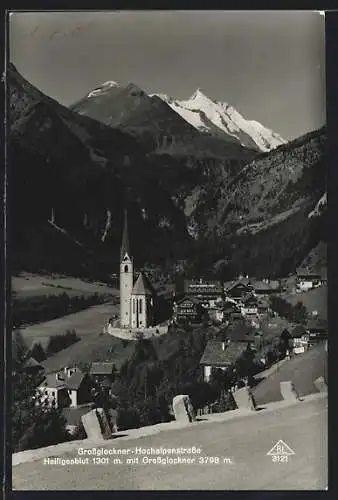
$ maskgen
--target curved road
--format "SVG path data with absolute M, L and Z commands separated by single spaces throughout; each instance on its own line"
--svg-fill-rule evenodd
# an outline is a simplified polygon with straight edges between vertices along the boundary
M 22 490 L 240 490 L 324 490 L 327 484 L 327 398 L 321 398 L 270 411 L 260 411 L 248 416 L 241 416 L 225 422 L 197 422 L 190 427 L 179 430 L 170 430 L 137 439 L 118 439 L 103 443 L 105 448 L 116 449 L 140 447 L 144 448 L 175 447 L 201 447 L 201 454 L 189 455 L 198 461 L 199 457 L 220 457 L 220 464 L 189 464 L 181 465 L 142 464 L 143 455 L 139 455 L 139 464 L 113 463 L 108 464 L 70 465 L 44 465 L 42 460 L 21 464 L 13 467 L 13 489 Z M 273 462 L 267 453 L 280 438 L 294 450 L 295 454 L 289 457 L 288 462 Z M 62 456 L 67 459 L 80 456 L 76 451 Z M 223 458 L 231 459 L 232 463 L 223 463 Z M 152 459 L 157 455 L 145 455 Z M 122 463 L 127 459 L 121 456 Z

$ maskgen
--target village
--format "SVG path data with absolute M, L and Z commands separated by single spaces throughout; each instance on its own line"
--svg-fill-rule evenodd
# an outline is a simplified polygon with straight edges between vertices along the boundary
M 325 312 L 306 308 L 299 298 L 319 291 L 325 294 L 327 284 L 325 270 L 298 269 L 296 275 L 284 279 L 256 278 L 241 276 L 234 280 L 224 283 L 202 279 L 184 280 L 184 287 L 176 287 L 170 294 L 160 297 L 144 272 L 136 273 L 133 267 L 133 259 L 129 241 L 127 218 L 126 212 L 120 256 L 120 311 L 107 318 L 103 325 L 98 325 L 104 338 L 116 338 L 129 345 L 142 344 L 145 340 L 161 342 L 173 335 L 177 330 L 194 332 L 196 328 L 205 332 L 205 344 L 197 363 L 199 367 L 198 382 L 210 383 L 215 377 L 221 380 L 221 391 L 213 402 L 197 409 L 199 415 L 220 411 L 219 399 L 232 393 L 235 407 L 241 404 L 235 398 L 242 388 L 252 388 L 287 361 L 302 357 L 310 350 L 327 342 L 327 323 Z M 65 357 L 57 357 L 73 347 L 69 347 L 42 362 L 29 355 L 22 366 L 26 373 L 39 377 L 35 403 L 46 408 L 60 408 L 66 421 L 66 428 L 72 438 L 92 433 L 93 421 L 86 427 L 86 418 L 94 414 L 105 436 L 118 431 L 118 417 L 119 396 L 115 393 L 116 383 L 124 377 L 120 372 L 122 363 L 112 348 L 101 361 L 94 361 L 84 358 L 70 366 L 62 363 Z M 175 408 L 169 403 L 169 416 L 175 418 Z M 238 363 L 242 363 L 242 369 L 238 370 Z

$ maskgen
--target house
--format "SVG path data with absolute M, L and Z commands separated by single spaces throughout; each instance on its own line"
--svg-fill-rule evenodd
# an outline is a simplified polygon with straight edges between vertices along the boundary
M 115 378 L 116 368 L 115 363 L 111 362 L 93 362 L 90 369 L 89 374 L 97 383 L 101 383 L 105 380 L 109 380 L 112 384 Z
M 195 298 L 208 307 L 215 307 L 219 301 L 223 299 L 223 289 L 220 283 L 216 281 L 205 281 L 201 279 L 197 281 L 190 281 L 186 280 L 184 283 L 184 291 L 185 295 L 191 298 Z
M 322 279 L 321 274 L 320 274 L 316 272 L 312 272 L 305 269 L 298 269 L 297 272 L 297 289 L 300 291 L 307 291 L 311 289 L 319 287 L 322 283 Z
M 227 338 L 232 342 L 238 342 L 248 344 L 252 343 L 254 340 L 254 334 L 255 330 L 253 326 L 246 321 L 241 316 L 241 319 L 234 321 L 230 322 L 228 326 L 223 330 L 223 335 Z
M 65 383 L 65 379 L 63 375 L 59 373 L 50 373 L 52 374 L 47 374 L 43 380 L 38 387 L 38 392 L 41 396 L 41 400 L 40 400 L 42 404 L 48 403 L 50 406 L 55 405 L 56 408 L 60 408 L 70 406 L 71 402 L 69 391 Z
M 91 402 L 91 391 L 93 384 L 88 374 L 82 372 L 76 367 L 73 368 L 65 367 L 63 371 L 47 374 L 38 387 L 38 390 L 42 396 L 42 402 L 48 402 L 56 407 L 68 407 L 66 406 L 76 407 L 79 405 Z
M 245 299 L 248 295 L 251 295 L 252 289 L 249 279 L 245 278 L 242 278 L 227 286 L 225 290 L 225 295 L 229 298 L 238 301 Z
M 178 323 L 183 322 L 188 322 L 197 323 L 201 321 L 203 317 L 205 312 L 203 308 L 198 299 L 186 297 L 177 302 L 174 302 L 173 309 L 173 318 L 174 322 Z
M 243 343 L 220 341 L 212 341 L 208 341 L 200 361 L 200 364 L 203 368 L 204 379 L 207 383 L 210 379 L 210 377 L 213 369 L 218 369 L 227 370 L 238 360 L 247 348 L 247 345 Z
M 252 295 L 243 300 L 241 304 L 241 312 L 242 316 L 247 317 L 257 316 L 258 312 L 258 302 L 257 298 Z
M 303 353 L 308 349 L 309 345 L 309 334 L 303 326 L 299 325 L 297 325 L 293 329 L 292 328 L 290 333 L 292 346 L 292 350 L 294 354 L 299 354 Z
M 319 318 L 312 318 L 314 319 L 309 319 L 306 324 L 305 327 L 309 335 L 309 340 L 310 344 L 325 339 L 327 339 L 328 329 L 328 325 L 326 320 Z

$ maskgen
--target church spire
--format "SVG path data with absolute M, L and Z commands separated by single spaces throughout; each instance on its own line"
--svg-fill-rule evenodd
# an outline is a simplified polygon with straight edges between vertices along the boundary
M 128 230 L 128 226 L 127 211 L 125 208 L 124 213 L 124 224 L 122 242 L 121 247 L 121 251 L 120 255 L 121 259 L 122 260 L 126 253 L 127 253 L 129 257 L 131 257 L 130 252 L 130 248 Z

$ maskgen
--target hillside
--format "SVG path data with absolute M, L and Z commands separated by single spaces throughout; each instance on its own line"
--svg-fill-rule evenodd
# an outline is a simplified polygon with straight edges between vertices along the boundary
M 142 147 L 129 135 L 72 112 L 41 93 L 21 76 L 14 67 L 10 65 L 8 75 L 10 95 L 10 125 L 9 148 L 11 163 L 11 202 L 13 209 L 13 226 L 14 268 L 34 271 L 47 270 L 82 274 L 99 270 L 99 264 L 103 265 L 102 274 L 113 270 L 117 262 L 124 208 L 128 205 L 132 238 L 137 244 L 135 255 L 140 261 L 146 260 L 151 247 L 154 261 L 163 254 L 163 248 L 183 250 L 189 239 L 185 226 L 184 214 L 176 206 L 154 171 L 154 166 Z M 160 225 L 162 219 L 169 222 L 165 228 Z M 142 215 L 145 210 L 147 218 Z
M 27 270 L 32 272 L 51 271 L 105 279 L 117 270 L 124 208 L 128 207 L 131 241 L 137 267 L 147 264 L 156 265 L 171 275 L 178 261 L 185 261 L 185 273 L 192 275 L 232 276 L 240 271 L 252 274 L 289 274 L 325 236 L 325 211 L 310 217 L 325 192 L 324 150 L 326 138 L 325 128 L 314 132 L 266 153 L 259 154 L 233 140 L 222 140 L 200 132 L 176 113 L 160 97 L 150 97 L 132 85 L 122 90 L 109 82 L 106 92 L 87 97 L 69 109 L 46 96 L 28 82 L 10 65 L 8 75 L 10 98 L 10 122 L 9 151 L 11 163 L 11 191 L 13 255 L 13 271 Z M 84 116 L 93 112 L 96 119 Z
M 191 219 L 197 233 L 202 234 L 215 241 L 224 240 L 220 248 L 219 259 L 227 259 L 237 271 L 251 274 L 254 268 L 256 275 L 267 274 L 286 275 L 295 268 L 320 241 L 326 238 L 325 229 L 325 211 L 316 217 L 308 217 L 326 190 L 325 154 L 326 130 L 324 128 L 302 137 L 288 144 L 280 146 L 271 152 L 263 154 L 247 164 L 230 183 L 221 174 L 217 183 L 213 180 L 201 192 L 191 212 Z

